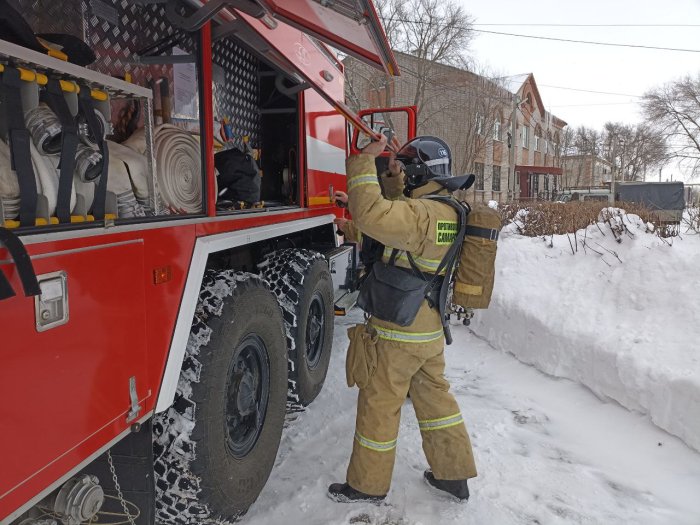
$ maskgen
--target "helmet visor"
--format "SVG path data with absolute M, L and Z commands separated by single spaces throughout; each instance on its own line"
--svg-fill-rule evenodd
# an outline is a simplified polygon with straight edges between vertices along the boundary
M 397 159 L 401 161 L 406 165 L 415 163 L 425 164 L 433 177 L 447 177 L 451 176 L 450 169 L 450 156 L 449 149 L 441 143 L 433 140 L 424 140 L 419 138 L 412 141 L 403 146 L 397 153 Z

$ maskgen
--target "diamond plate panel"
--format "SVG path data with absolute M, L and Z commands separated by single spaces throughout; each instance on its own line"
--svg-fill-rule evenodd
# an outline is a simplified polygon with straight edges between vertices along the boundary
M 174 70 L 171 65 L 159 65 L 143 66 L 130 63 L 134 54 L 139 50 L 174 34 L 177 30 L 169 22 L 161 5 L 138 6 L 127 0 L 10 0 L 11 4 L 19 10 L 36 32 L 65 32 L 83 38 L 97 54 L 97 61 L 90 67 L 103 73 L 120 77 L 129 71 L 134 82 L 146 86 L 154 79 L 169 78 L 172 91 Z M 213 48 L 214 62 L 225 70 L 225 84 L 214 84 L 216 120 L 226 117 L 231 121 L 235 138 L 249 135 L 254 146 L 260 138 L 260 98 L 258 76 L 259 63 L 255 57 L 240 47 L 232 39 L 225 39 L 216 43 Z M 196 43 L 190 35 L 180 35 L 177 46 L 189 53 L 196 53 Z
M 215 118 L 219 120 L 225 117 L 232 123 L 233 134 L 236 138 L 234 144 L 241 149 L 243 146 L 240 136 L 248 135 L 254 148 L 259 143 L 260 135 L 260 96 L 258 75 L 259 65 L 258 60 L 248 52 L 235 44 L 235 42 L 227 38 L 216 43 L 213 47 L 213 62 L 224 69 L 225 77 L 225 85 L 215 84 Z

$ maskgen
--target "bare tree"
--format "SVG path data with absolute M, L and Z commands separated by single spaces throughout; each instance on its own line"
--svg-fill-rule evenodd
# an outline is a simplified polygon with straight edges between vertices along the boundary
M 489 147 L 500 147 L 507 148 L 507 134 L 510 127 L 509 121 L 512 96 L 498 81 L 489 80 L 490 75 L 480 75 L 464 72 L 449 83 L 428 86 L 426 92 L 430 96 L 423 113 L 425 129 L 433 130 L 448 129 L 452 138 L 455 161 L 455 170 L 460 173 L 475 171 L 475 163 L 491 164 L 485 160 L 490 152 Z M 434 100 L 440 100 L 444 106 L 433 112 Z M 491 173 L 485 173 L 485 182 L 491 181 Z
M 590 185 L 593 180 L 586 181 L 587 168 L 583 158 L 589 157 L 590 171 L 592 180 L 595 168 L 595 161 L 601 150 L 601 134 L 596 130 L 582 125 L 575 129 L 567 127 L 562 138 L 562 150 L 561 163 L 565 170 L 565 176 L 564 187 L 579 187 L 583 185 Z
M 688 76 L 647 92 L 642 100 L 642 107 L 647 124 L 660 133 L 667 139 L 669 150 L 669 156 L 676 159 L 684 166 L 688 167 L 694 176 L 700 174 L 700 75 L 694 77 Z
M 662 133 L 657 129 L 645 124 L 635 125 L 609 122 L 604 125 L 602 136 L 602 156 L 617 169 L 619 179 L 625 181 L 643 180 L 647 171 L 660 166 L 666 163 L 668 156 L 666 141 Z
M 466 53 L 473 36 L 472 27 L 472 19 L 459 4 L 451 0 L 375 0 L 376 6 L 392 49 L 418 58 L 411 66 L 402 67 L 402 73 L 412 78 L 410 99 L 403 103 L 417 106 L 419 113 L 424 109 L 428 85 L 434 81 L 435 64 L 443 64 L 466 68 L 469 62 Z M 362 98 L 356 86 L 357 80 L 370 84 L 384 104 L 391 106 L 394 92 L 393 85 L 395 80 L 391 77 L 379 74 L 367 68 L 352 68 L 355 70 L 348 77 L 348 101 L 357 107 Z

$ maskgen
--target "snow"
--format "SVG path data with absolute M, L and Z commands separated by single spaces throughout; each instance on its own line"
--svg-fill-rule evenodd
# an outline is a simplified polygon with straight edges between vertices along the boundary
M 502 233 L 497 261 L 497 283 L 490 309 L 478 312 L 470 327 L 453 326 L 454 344 L 446 348 L 446 375 L 465 418 L 472 440 L 479 476 L 470 482 L 471 498 L 465 505 L 430 491 L 421 478 L 427 466 L 410 400 L 404 404 L 392 488 L 384 505 L 340 504 L 326 498 L 327 485 L 344 479 L 353 439 L 357 389 L 346 388 L 344 372 L 347 326 L 363 321 L 359 310 L 337 319 L 334 352 L 324 390 L 313 404 L 287 424 L 271 479 L 243 521 L 252 525 L 279 523 L 318 525 L 355 523 L 381 525 L 659 524 L 698 525 L 700 520 L 700 390 L 698 337 L 700 237 L 688 235 L 667 242 L 647 232 L 644 223 L 631 216 L 624 219 L 631 234 L 623 234 L 619 244 L 606 226 L 594 227 L 569 238 L 580 249 L 573 255 L 566 235 L 544 239 L 521 237 L 510 227 Z
M 646 225 L 632 214 L 622 220 L 630 231 L 616 242 L 605 223 L 577 232 L 578 252 L 572 255 L 570 242 L 577 244 L 573 237 L 561 236 L 546 239 L 521 237 L 511 225 L 502 233 L 498 248 L 496 284 L 490 308 L 475 315 L 473 328 L 499 350 L 505 351 L 549 374 L 574 380 L 586 386 L 602 398 L 609 398 L 628 408 L 648 415 L 655 424 L 680 438 L 691 447 L 700 450 L 700 273 L 700 236 L 682 234 L 680 238 L 662 239 L 646 231 Z
M 325 387 L 315 402 L 286 428 L 274 470 L 258 501 L 252 506 L 243 522 L 250 525 L 287 524 L 323 525 L 360 524 L 385 525 L 480 525 L 649 524 L 698 525 L 700 513 L 700 455 L 675 438 L 651 424 L 646 417 L 595 397 L 590 391 L 573 382 L 548 376 L 495 349 L 464 326 L 453 326 L 454 344 L 446 348 L 447 376 L 466 421 L 473 445 L 479 476 L 470 482 L 472 497 L 465 505 L 432 492 L 422 480 L 422 471 L 427 468 L 410 399 L 404 404 L 392 488 L 384 505 L 334 503 L 325 496 L 328 484 L 343 480 L 352 445 L 357 390 L 346 387 L 344 373 L 347 326 L 363 321 L 356 309 L 347 317 L 337 319 L 333 356 Z

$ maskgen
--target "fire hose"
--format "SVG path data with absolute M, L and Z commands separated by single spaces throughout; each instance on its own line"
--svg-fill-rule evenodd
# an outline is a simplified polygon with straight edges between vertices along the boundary
M 163 124 L 156 128 L 154 134 L 154 142 L 158 188 L 165 205 L 177 213 L 200 213 L 202 209 L 202 179 L 200 146 L 198 141 L 189 133 L 173 125 Z M 144 131 L 140 130 L 127 140 L 123 144 L 141 153 L 145 153 L 146 147 Z
M 20 189 L 18 180 L 11 168 L 11 156 L 9 147 L 4 141 L 0 140 L 0 199 L 2 199 L 3 208 L 5 217 L 0 217 L 0 223 L 2 223 L 2 219 L 13 219 L 19 215 L 20 207 Z

